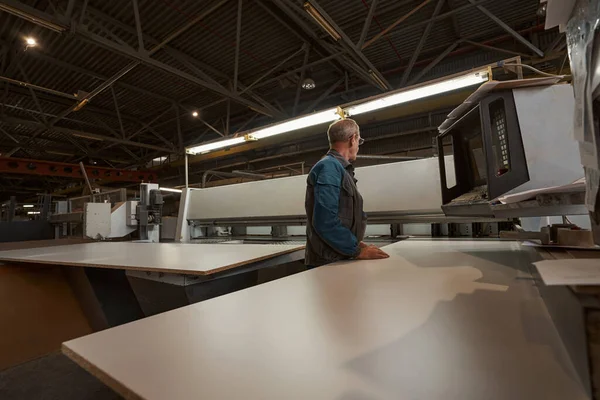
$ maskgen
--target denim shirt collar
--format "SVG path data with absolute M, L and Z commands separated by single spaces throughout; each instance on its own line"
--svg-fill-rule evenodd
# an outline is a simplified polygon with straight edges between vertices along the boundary
M 331 149 L 330 149 L 326 155 L 331 156 L 339 161 L 345 169 L 349 169 L 354 170 L 354 168 L 350 162 L 346 159 L 340 155 L 340 153 L 335 150 Z

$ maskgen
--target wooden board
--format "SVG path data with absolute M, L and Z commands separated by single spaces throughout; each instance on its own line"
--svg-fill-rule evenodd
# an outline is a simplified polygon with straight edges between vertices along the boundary
M 171 311 L 65 343 L 62 349 L 68 356 L 127 398 L 151 400 L 166 399 L 341 399 L 398 400 L 419 399 L 504 400 L 509 399 L 582 400 L 588 397 L 574 370 L 527 270 L 536 253 L 513 242 L 433 241 L 406 240 L 384 248 L 391 254 L 391 259 L 376 261 L 354 261 L 321 267 L 241 291 Z
M 62 342 L 89 334 L 93 332 L 74 295 L 65 276 L 60 268 L 36 267 L 22 267 L 5 265 L 0 267 L 0 346 L 0 370 L 4 369 L 59 350 Z M 2 386 L 0 381 L 0 392 Z
M 66 238 L 64 239 L 40 240 L 29 241 L 11 242 L 4 242 L 0 243 L 0 251 L 14 250 L 56 246 L 62 246 L 75 244 L 88 243 L 93 242 L 89 239 L 77 238 Z
M 20 262 L 85 267 L 111 268 L 202 275 L 210 275 L 224 270 L 238 267 L 296 251 L 302 250 L 304 246 L 253 244 L 195 244 L 161 243 L 108 242 L 104 243 L 95 242 L 82 244 L 0 252 L 0 261 Z

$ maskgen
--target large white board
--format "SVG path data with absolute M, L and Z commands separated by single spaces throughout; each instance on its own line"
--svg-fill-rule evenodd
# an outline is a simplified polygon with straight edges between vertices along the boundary
M 62 350 L 80 365 L 128 399 L 161 400 L 167 399 L 326 400 L 394 400 L 425 399 L 429 400 L 588 399 L 585 387 L 581 384 L 549 315 L 526 271 L 534 251 L 512 242 L 442 241 L 418 241 L 408 240 L 383 248 L 392 256 L 387 260 L 346 262 L 322 267 L 103 331 L 65 343 Z
M 131 270 L 154 271 L 169 273 L 179 273 L 195 275 L 206 275 L 275 257 L 280 255 L 302 250 L 304 246 L 290 245 L 244 244 L 199 244 L 113 242 L 101 243 L 97 242 L 71 245 L 6 251 L 0 252 L 0 261 L 7 261 L 68 266 L 107 268 Z
M 273 217 L 306 215 L 304 205 L 307 175 L 298 176 L 203 189 L 192 189 L 187 219 L 200 220 L 226 218 Z M 359 189 L 364 199 L 366 212 L 418 211 L 423 210 L 441 210 L 439 163 L 437 158 L 424 159 L 359 168 L 355 169 Z M 447 170 L 449 170 L 449 185 L 454 186 L 453 159 L 450 155 L 445 161 Z

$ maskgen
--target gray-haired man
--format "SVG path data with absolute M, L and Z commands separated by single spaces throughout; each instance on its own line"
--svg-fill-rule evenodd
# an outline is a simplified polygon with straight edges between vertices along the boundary
M 351 162 L 356 160 L 359 149 L 364 140 L 360 137 L 360 129 L 356 122 L 350 119 L 343 119 L 330 125 L 328 132 L 330 151 L 311 170 L 308 176 L 305 206 L 307 217 L 307 242 L 305 262 L 310 268 L 345 259 L 380 259 L 390 257 L 376 246 L 368 246 L 362 242 L 366 227 L 366 215 L 363 210 L 363 199 L 358 190 Z

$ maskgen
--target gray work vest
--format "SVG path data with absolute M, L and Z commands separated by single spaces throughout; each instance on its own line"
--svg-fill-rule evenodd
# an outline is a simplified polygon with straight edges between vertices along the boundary
M 359 242 L 363 240 L 367 224 L 366 215 L 363 211 L 363 199 L 358 190 L 356 183 L 357 181 L 354 176 L 354 167 L 335 150 L 331 150 L 326 154 L 335 158 L 341 163 L 345 170 L 341 184 L 338 215 L 342 225 L 351 230 Z M 314 187 L 309 175 L 309 179 L 307 179 L 307 188 L 305 200 L 305 207 L 307 215 L 307 244 L 305 254 L 305 264 L 311 266 L 319 266 L 341 260 L 351 258 L 336 251 L 320 238 L 314 229 L 313 224 L 314 198 Z

